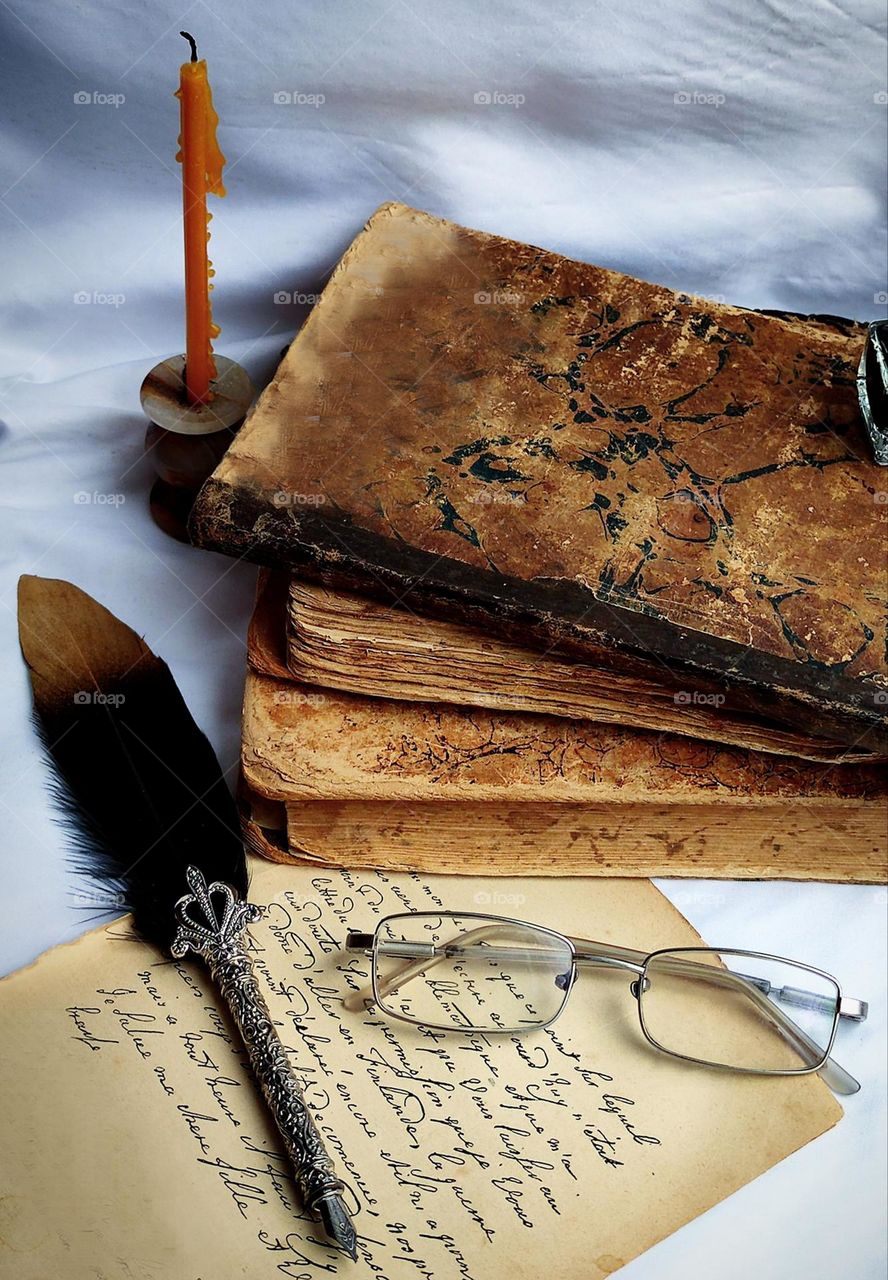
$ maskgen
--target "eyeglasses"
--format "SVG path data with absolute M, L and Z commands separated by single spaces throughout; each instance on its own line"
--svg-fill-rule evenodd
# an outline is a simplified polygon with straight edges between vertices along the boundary
M 750 1074 L 801 1075 L 817 1072 L 837 1094 L 857 1093 L 860 1084 L 830 1057 L 840 1019 L 863 1022 L 869 1009 L 865 1002 L 843 997 L 835 977 L 810 966 L 761 952 L 690 947 L 645 952 L 568 936 L 535 924 L 478 913 L 419 913 L 390 915 L 380 921 L 374 934 L 349 931 L 345 947 L 371 956 L 372 987 L 350 992 L 343 1006 L 354 1011 L 374 1004 L 389 1016 L 430 1029 L 471 1033 L 517 1033 L 547 1027 L 562 1013 L 580 968 L 633 975 L 628 988 L 637 1003 L 641 1032 L 652 1047 L 692 1063 Z

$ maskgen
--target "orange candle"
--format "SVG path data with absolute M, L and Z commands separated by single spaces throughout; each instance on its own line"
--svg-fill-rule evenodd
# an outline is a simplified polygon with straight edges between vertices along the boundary
M 221 178 L 225 159 L 218 146 L 216 135 L 218 117 L 214 109 L 205 60 L 198 60 L 195 42 L 187 32 L 180 32 L 191 44 L 191 59 L 180 68 L 180 86 L 175 96 L 180 100 L 180 124 L 179 149 L 176 158 L 182 165 L 185 263 L 185 308 L 186 330 L 185 382 L 188 398 L 193 403 L 208 403 L 212 398 L 211 380 L 217 375 L 211 342 L 220 329 L 213 323 L 210 298 L 212 268 L 207 251 L 210 215 L 207 210 L 206 193 L 222 196 L 226 194 Z

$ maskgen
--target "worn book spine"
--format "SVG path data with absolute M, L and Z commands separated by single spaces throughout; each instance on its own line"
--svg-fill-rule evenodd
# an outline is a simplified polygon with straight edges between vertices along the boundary
M 721 693 L 739 710 L 882 757 L 888 754 L 888 733 L 884 713 L 887 687 L 844 677 L 837 667 L 825 692 L 819 669 L 635 612 L 613 602 L 598 602 L 577 584 L 499 578 L 495 584 L 458 561 L 415 550 L 391 539 L 370 536 L 355 527 L 332 528 L 312 513 L 300 513 L 299 520 L 247 489 L 236 489 L 212 477 L 205 485 L 192 517 L 191 532 L 196 544 L 273 568 L 284 569 L 334 588 L 367 593 L 385 604 L 395 603 L 446 622 L 454 620 L 492 631 L 507 642 L 528 645 L 630 676 L 650 677 L 652 667 L 662 673 L 664 685 L 677 693 L 689 688 L 705 693 Z

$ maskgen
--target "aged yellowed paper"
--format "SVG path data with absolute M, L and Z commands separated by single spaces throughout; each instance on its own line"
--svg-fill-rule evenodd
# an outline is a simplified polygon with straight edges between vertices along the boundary
M 645 949 L 699 942 L 691 927 L 653 886 L 643 881 L 589 880 L 488 880 L 312 870 L 253 862 L 252 898 L 271 907 L 253 933 L 259 978 L 347 1189 L 360 1239 L 356 1265 L 334 1252 L 299 1205 L 288 1168 L 239 1049 L 200 963 L 174 962 L 132 939 L 125 919 L 55 951 L 0 984 L 0 1275 L 11 1280 L 214 1280 L 375 1275 L 383 1280 L 537 1280 L 542 1275 L 603 1277 L 837 1122 L 842 1110 L 817 1078 L 769 1079 L 731 1075 L 683 1064 L 652 1050 L 641 1037 L 627 975 L 583 974 L 561 1019 L 549 1030 L 503 1037 L 424 1032 L 376 1014 L 344 1010 L 342 997 L 367 979 L 366 959 L 340 949 L 348 927 L 369 931 L 389 912 L 440 907 L 515 915 L 573 934 Z

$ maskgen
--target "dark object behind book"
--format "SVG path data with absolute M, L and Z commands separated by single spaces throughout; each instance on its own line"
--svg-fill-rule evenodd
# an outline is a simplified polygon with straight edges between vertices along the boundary
M 882 466 L 888 466 L 888 321 L 880 321 L 869 324 L 867 343 L 858 368 L 857 383 L 862 417 L 869 437 L 875 461 Z
M 495 626 L 505 635 L 623 672 L 652 676 L 677 693 L 722 695 L 732 706 L 874 751 L 886 748 L 884 503 L 857 405 L 855 378 L 866 326 L 840 320 L 771 317 L 699 299 L 390 205 L 382 208 L 347 252 L 320 301 L 194 508 L 192 532 L 197 544 L 293 570 L 424 612 Z

